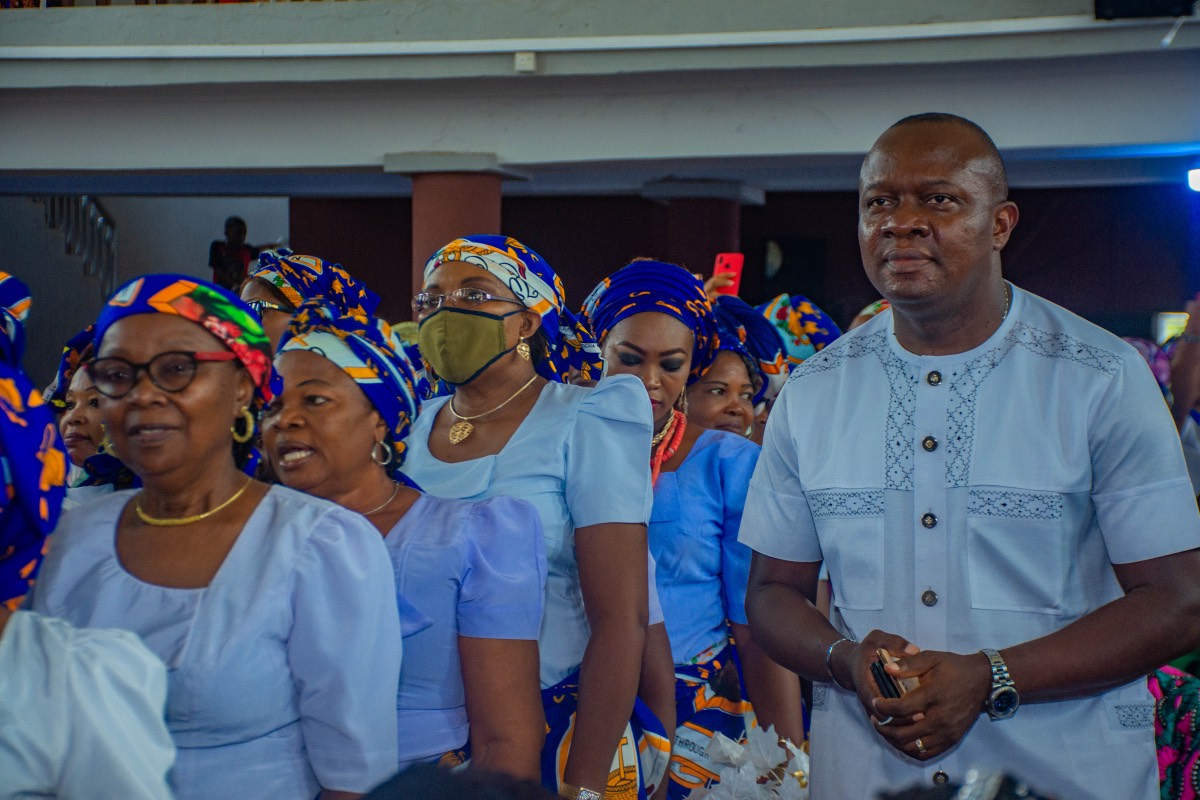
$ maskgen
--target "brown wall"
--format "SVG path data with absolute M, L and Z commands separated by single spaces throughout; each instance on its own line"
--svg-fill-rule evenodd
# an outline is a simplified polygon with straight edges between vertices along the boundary
M 1175 186 L 1154 185 L 1137 187 L 1017 190 L 1012 193 L 1022 216 L 1004 255 L 1005 274 L 1016 283 L 1124 335 L 1149 335 L 1150 316 L 1157 311 L 1181 309 L 1189 293 L 1200 288 L 1200 195 Z M 877 295 L 863 274 L 856 238 L 857 197 L 854 193 L 768 193 L 766 205 L 741 209 L 740 240 L 746 260 L 742 295 L 751 302 L 760 302 L 782 291 L 805 293 L 843 324 Z M 502 229 L 537 250 L 562 275 L 571 307 L 577 308 L 594 284 L 637 255 L 667 259 L 680 247 L 678 217 L 669 222 L 667 205 L 637 197 L 510 197 L 503 200 Z M 392 320 L 408 318 L 410 229 L 409 200 L 292 200 L 291 227 L 294 249 L 338 260 L 384 295 L 383 314 Z M 764 274 L 765 251 L 768 240 L 779 242 L 785 254 L 782 271 L 771 281 Z M 687 266 L 710 273 L 711 257 L 698 240 Z M 705 228 L 696 234 L 699 241 L 712 233 Z

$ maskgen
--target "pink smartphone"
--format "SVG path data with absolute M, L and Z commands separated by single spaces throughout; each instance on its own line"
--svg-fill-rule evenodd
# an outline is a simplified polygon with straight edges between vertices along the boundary
M 716 292 L 721 294 L 738 295 L 740 291 L 740 284 L 744 261 L 744 253 L 719 253 L 716 257 L 714 268 L 714 275 L 729 274 L 733 276 L 734 280 L 730 285 L 718 288 Z

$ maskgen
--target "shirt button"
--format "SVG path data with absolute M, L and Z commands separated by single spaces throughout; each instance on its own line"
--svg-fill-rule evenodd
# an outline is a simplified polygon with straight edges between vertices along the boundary
M 926 379 L 928 384 L 932 386 L 938 386 L 941 382 L 942 378 L 941 373 L 935 370 L 928 373 Z
M 938 446 L 938 441 L 932 436 L 926 436 L 922 441 L 922 446 L 925 451 L 932 452 L 936 450 Z
M 936 592 L 931 589 L 928 589 L 922 593 L 921 600 L 924 605 L 928 607 L 932 607 L 938 603 L 938 596 Z
M 932 776 L 932 782 L 936 785 L 943 785 L 947 783 L 949 779 L 947 773 L 941 770 L 935 771 Z
M 928 529 L 932 529 L 937 525 L 938 519 L 933 513 L 926 513 L 921 518 L 922 525 Z

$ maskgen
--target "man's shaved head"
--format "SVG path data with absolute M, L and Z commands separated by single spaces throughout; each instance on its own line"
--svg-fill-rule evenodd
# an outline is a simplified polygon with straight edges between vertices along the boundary
M 999 151 L 991 137 L 977 124 L 963 117 L 948 113 L 938 112 L 926 112 L 902 118 L 887 129 L 881 139 L 895 129 L 906 126 L 926 124 L 952 124 L 971 132 L 985 151 L 984 165 L 996 202 L 1008 199 L 1008 182 L 1005 164 Z

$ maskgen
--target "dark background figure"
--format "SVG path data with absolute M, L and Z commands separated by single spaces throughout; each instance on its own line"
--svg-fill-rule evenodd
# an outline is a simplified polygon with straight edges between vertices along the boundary
M 224 227 L 225 240 L 215 240 L 211 243 L 208 263 L 213 271 L 213 282 L 232 291 L 238 291 L 247 276 L 250 262 L 255 259 L 265 247 L 256 247 L 246 243 L 247 229 L 246 223 L 241 217 L 231 216 L 225 220 Z
M 526 800 L 552 800 L 553 796 L 538 783 L 531 781 L 522 781 L 502 773 L 479 772 L 475 771 L 455 772 L 432 765 L 418 765 L 404 771 L 366 796 L 363 800 L 404 800 L 408 798 L 421 798 L 425 800 Z

